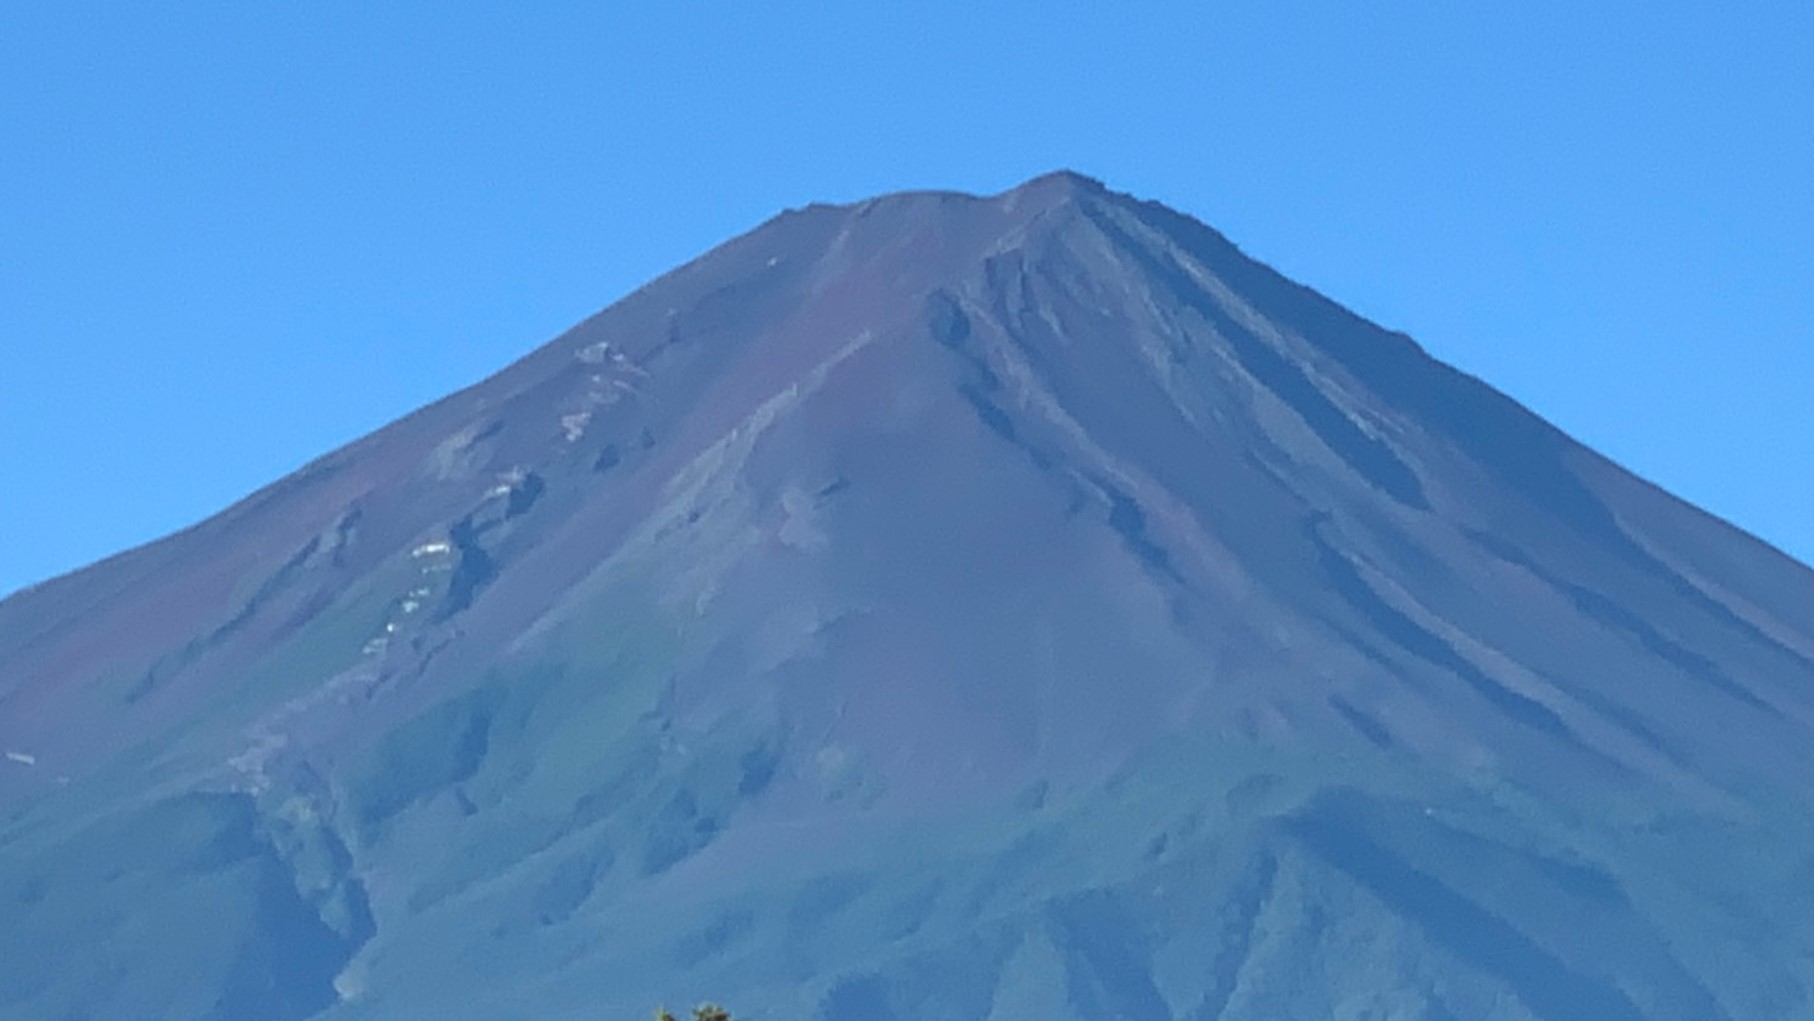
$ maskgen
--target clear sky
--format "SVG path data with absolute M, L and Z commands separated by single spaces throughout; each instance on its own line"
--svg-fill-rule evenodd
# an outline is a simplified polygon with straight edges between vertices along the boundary
M 1814 4 L 1321 2 L 665 3 L 58 3 L 0 4 L 0 594 L 188 524 L 326 451 L 500 366 L 648 278 L 788 206 L 922 186 L 992 192 L 1049 169 L 1068 166 L 1206 219 L 1252 253 L 1487 379 L 1621 462 L 1803 558 L 1814 553 Z

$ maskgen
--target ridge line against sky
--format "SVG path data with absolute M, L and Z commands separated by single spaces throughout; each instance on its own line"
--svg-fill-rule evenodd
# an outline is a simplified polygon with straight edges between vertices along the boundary
M 79 3 L 0 10 L 0 280 L 0 537 L 0 595 L 191 524 L 321 454 L 489 373 L 649 279 L 787 207 L 915 188 L 993 192 L 1064 166 L 1201 219 L 1264 262 L 1495 385 L 1605 455 L 1806 561 L 1814 558 L 1814 413 L 1814 137 L 1797 129 L 1814 103 L 1814 7 L 1754 4 L 1741 15 L 1676 6 L 1534 4 L 1512 10 L 1157 3 L 1129 12 L 1007 2 L 982 11 L 952 3 L 830 13 L 799 3 L 689 10 L 444 10 L 423 4 L 255 10 L 219 2 L 140 11 Z

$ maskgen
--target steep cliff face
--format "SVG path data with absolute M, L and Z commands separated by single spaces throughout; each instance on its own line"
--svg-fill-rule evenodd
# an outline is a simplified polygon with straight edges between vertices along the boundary
M 0 602 L 0 869 L 0 1017 L 577 1018 L 712 995 L 764 1016 L 859 1018 L 1762 1018 L 1805 1014 L 1814 977 L 1814 572 L 1625 473 L 1485 386 L 1246 257 L 1207 226 L 1061 173 L 993 197 L 917 193 L 789 212 L 647 286 L 504 371 L 325 458 L 192 529 Z

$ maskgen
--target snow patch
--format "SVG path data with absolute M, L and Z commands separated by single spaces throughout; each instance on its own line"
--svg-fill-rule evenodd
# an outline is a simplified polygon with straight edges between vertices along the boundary
M 560 420 L 560 424 L 565 440 L 570 443 L 575 442 L 583 437 L 592 418 L 591 410 L 586 410 L 563 415 Z

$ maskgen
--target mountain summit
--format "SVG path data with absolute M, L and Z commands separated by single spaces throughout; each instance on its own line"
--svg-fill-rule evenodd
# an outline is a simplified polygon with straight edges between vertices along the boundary
M 1488 1021 L 1793 1018 L 1814 1013 L 1814 572 L 1634 477 L 1484 385 L 1249 258 L 1208 226 L 1073 174 L 1052 174 L 995 197 L 922 192 L 790 211 L 648 285 L 499 373 L 333 453 L 189 530 L 0 601 L 0 1018 L 541 1019 L 636 1016 L 655 1003 L 715 998 L 756 1019 L 1484 1019 Z

